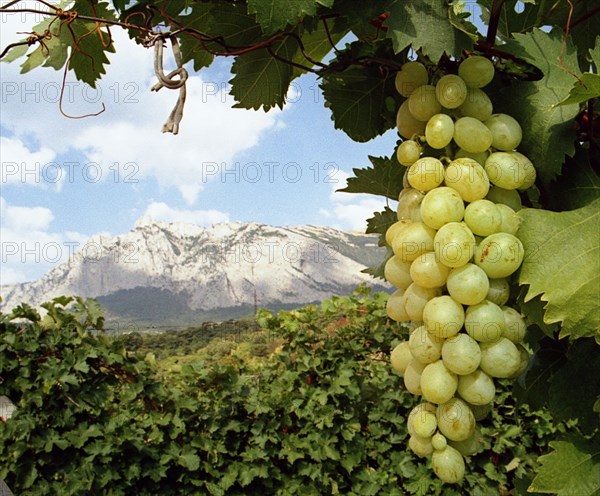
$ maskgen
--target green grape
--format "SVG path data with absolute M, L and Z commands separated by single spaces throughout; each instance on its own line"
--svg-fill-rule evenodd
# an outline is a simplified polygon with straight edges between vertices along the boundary
M 436 259 L 435 252 L 427 252 L 414 260 L 411 265 L 409 274 L 411 279 L 418 285 L 424 288 L 435 288 L 442 287 L 446 282 L 450 269 L 441 263 Z
M 469 158 L 459 158 L 452 161 L 446 168 L 444 179 L 445 185 L 454 189 L 458 192 L 465 202 L 472 202 L 485 197 L 490 189 L 489 180 L 483 167 L 474 160 Z
M 454 156 L 455 159 L 464 158 L 469 158 L 475 161 L 482 166 L 484 166 L 487 159 L 490 153 L 487 151 L 479 153 L 470 153 L 460 148 L 456 152 Z
M 445 483 L 450 484 L 458 483 L 463 479 L 465 470 L 465 465 L 463 457 L 456 449 L 449 445 L 448 445 L 442 450 L 434 450 L 432 456 L 432 468 L 437 477 Z
M 394 255 L 386 262 L 384 269 L 384 277 L 389 283 L 398 288 L 405 289 L 412 283 L 412 279 L 410 273 L 411 262 L 404 262 Z
M 481 355 L 479 344 L 467 334 L 461 332 L 445 341 L 442 346 L 441 356 L 445 366 L 451 371 L 458 375 L 465 375 L 474 372 L 479 366 Z
M 505 337 L 514 343 L 520 343 L 524 341 L 527 329 L 527 326 L 523 317 L 517 310 L 507 306 L 502 306 L 505 320 L 505 329 L 502 334 Z
M 514 190 L 522 186 L 525 180 L 525 172 L 516 156 L 510 153 L 504 152 L 493 152 L 487 159 L 484 167 L 490 181 L 493 185 L 509 190 Z
M 449 74 L 441 77 L 435 87 L 435 91 L 438 102 L 444 107 L 450 109 L 454 109 L 460 106 L 464 103 L 467 96 L 467 86 L 461 77 L 453 74 Z
M 425 304 L 423 311 L 423 321 L 426 328 L 430 335 L 438 339 L 440 343 L 444 339 L 454 336 L 459 332 L 463 325 L 465 320 L 465 316 L 463 307 L 451 297 L 447 295 L 432 298 Z M 441 352 L 441 343 L 440 345 L 440 354 Z
M 394 237 L 412 222 L 409 220 L 403 219 L 396 222 L 390 226 L 387 230 L 385 235 L 386 243 L 390 246 L 392 245 Z
M 478 88 L 467 88 L 467 93 L 466 98 L 462 105 L 459 106 L 457 110 L 459 116 L 464 117 L 471 117 L 483 122 L 490 118 L 493 112 L 493 106 L 491 100 L 485 92 Z
M 492 141 L 492 147 L 502 151 L 510 151 L 516 149 L 522 141 L 522 129 L 518 122 L 512 117 L 506 114 L 500 113 L 492 115 L 489 119 L 485 121 L 485 125 L 490 129 L 493 138 Z
M 412 422 L 416 415 L 423 414 L 421 413 L 428 412 L 435 414 L 437 410 L 437 406 L 431 403 L 427 402 L 423 402 L 414 407 L 409 413 L 407 421 L 407 426 L 409 434 L 411 435 L 415 434 Z
M 515 378 L 521 375 L 527 369 L 529 362 L 529 353 L 525 347 L 520 343 L 516 343 L 516 346 L 519 352 L 520 356 L 520 363 L 519 367 L 513 374 L 509 376 L 510 379 Z
M 407 288 L 404 296 L 406 313 L 407 313 L 412 321 L 417 322 L 421 322 L 423 319 L 423 310 L 427 302 L 433 298 L 441 294 L 441 288 L 423 288 L 414 283 Z
M 461 117 L 455 122 L 453 139 L 459 147 L 470 153 L 481 153 L 486 151 L 492 146 L 493 136 L 489 128 L 481 121 L 472 117 Z
M 521 365 L 521 355 L 516 345 L 508 339 L 504 337 L 500 337 L 499 339 L 493 342 L 480 343 L 481 353 L 481 357 L 480 368 L 488 375 L 495 378 L 508 378 L 515 374 L 519 369 Z
M 426 123 L 415 119 L 409 111 L 408 100 L 405 100 L 401 105 L 397 113 L 396 120 L 396 126 L 399 134 L 405 139 L 409 139 L 416 135 L 423 135 L 425 130 Z
M 446 187 L 438 187 L 428 191 L 421 203 L 420 209 L 422 222 L 432 228 L 437 229 L 450 222 L 460 222 L 463 218 L 465 209 L 463 200 L 458 192 L 452 188 Z
M 462 441 L 450 441 L 448 444 L 457 450 L 461 454 L 464 456 L 471 456 L 478 453 L 483 447 L 482 443 L 483 437 L 480 431 L 478 426 L 476 425 L 473 433 L 466 439 Z M 476 420 L 480 420 L 475 416 Z
M 421 86 L 413 91 L 408 99 L 408 108 L 412 116 L 417 120 L 425 123 L 434 115 L 441 112 L 441 106 L 436 97 L 434 86 L 426 84 Z
M 499 232 L 502 224 L 502 214 L 495 204 L 489 200 L 481 199 L 471 203 L 466 207 L 464 215 L 464 221 L 474 234 L 481 236 L 487 236 L 494 233 Z
M 420 409 L 417 413 L 413 414 L 411 421 L 414 432 L 417 436 L 424 438 L 431 438 L 437 429 L 437 422 L 435 412 L 424 410 L 426 409 Z
M 399 94 L 405 97 L 409 97 L 415 89 L 428 83 L 428 75 L 427 70 L 424 65 L 416 61 L 409 61 L 402 65 L 401 70 L 396 74 L 395 81 L 395 87 Z
M 431 454 L 433 452 L 433 448 L 431 442 L 431 438 L 423 438 L 415 434 L 409 438 L 409 447 L 414 454 L 419 457 L 424 458 Z
M 393 293 L 389 296 L 386 305 L 386 312 L 389 317 L 394 320 L 398 322 L 406 321 L 410 319 L 405 309 L 405 297 L 404 299 L 405 290 L 400 288 Z
M 506 233 L 510 234 L 514 236 L 517 232 L 520 225 L 521 221 L 520 217 L 507 205 L 501 204 L 496 204 L 500 212 L 502 217 L 502 221 L 500 231 Z
M 494 66 L 490 60 L 484 57 L 475 55 L 464 60 L 460 63 L 458 71 L 459 76 L 464 80 L 467 86 L 475 88 L 482 88 L 491 82 L 494 76 L 495 72 Z
M 421 383 L 421 376 L 424 369 L 426 365 L 421 363 L 418 360 L 414 359 L 409 362 L 404 372 L 403 380 L 406 388 L 411 394 L 418 396 L 422 395 Z
M 421 151 L 421 147 L 417 141 L 411 140 L 406 140 L 401 143 L 398 148 L 396 154 L 397 159 L 400 164 L 406 166 L 410 166 L 420 158 Z
M 506 278 L 501 278 L 497 279 L 489 279 L 489 289 L 485 299 L 492 302 L 501 307 L 508 301 L 510 294 L 510 287 L 508 282 Z
M 439 404 L 436 414 L 438 424 L 438 428 L 443 435 L 450 440 L 455 441 L 461 441 L 466 439 L 473 433 L 475 426 L 475 421 L 474 416 L 470 408 L 466 402 L 458 398 L 454 397 L 443 404 Z
M 447 441 L 445 437 L 441 433 L 437 432 L 432 437 L 432 445 L 434 450 L 443 450 L 447 445 Z
M 426 140 L 429 146 L 435 149 L 441 149 L 447 146 L 452 140 L 454 132 L 454 122 L 450 116 L 441 113 L 433 115 L 428 121 L 425 130 L 425 134 Z
M 395 371 L 403 375 L 408 365 L 413 359 L 408 341 L 404 341 L 395 346 L 391 353 L 390 358 L 391 364 Z
M 423 397 L 430 402 L 440 404 L 445 403 L 453 397 L 456 391 L 458 382 L 457 375 L 447 369 L 441 360 L 438 360 L 425 366 L 421 375 L 421 388 Z
M 509 190 L 505 189 L 495 186 L 491 186 L 486 198 L 487 199 L 497 204 L 502 204 L 506 205 L 510 207 L 515 211 L 521 210 L 522 206 L 521 199 L 519 193 L 515 190 Z
M 439 360 L 441 354 L 442 342 L 438 339 L 428 333 L 425 326 L 418 327 L 410 334 L 409 343 L 410 350 L 413 357 L 423 363 L 427 364 Z
M 519 164 L 520 171 L 520 175 L 523 179 L 521 185 L 517 188 L 520 190 L 525 190 L 529 188 L 534 185 L 536 178 L 536 171 L 534 167 L 532 162 L 524 155 L 518 152 L 514 151 L 510 152 L 517 160 Z
M 422 201 L 425 195 L 426 194 L 413 188 L 404 188 L 400 193 L 398 201 L 397 214 L 398 220 L 407 219 L 413 222 L 421 222 L 420 207 Z
M 496 390 L 493 379 L 480 369 L 478 369 L 467 375 L 458 376 L 458 386 L 457 390 L 463 400 L 471 404 L 478 405 L 483 405 L 488 404 L 494 400 Z
M 395 255 L 402 261 L 413 261 L 422 254 L 429 251 L 433 251 L 435 231 L 421 222 L 413 222 L 397 234 L 394 238 L 392 244 L 392 248 Z
M 490 285 L 490 281 L 483 269 L 471 263 L 468 263 L 460 267 L 452 269 L 448 275 L 446 282 L 448 293 L 458 302 L 464 305 L 474 305 L 482 302 L 488 294 Z
M 524 249 L 520 240 L 513 235 L 503 232 L 493 234 L 485 238 L 475 249 L 474 260 L 476 265 L 480 266 L 491 279 L 507 277 L 516 271 L 522 263 L 524 255 Z
M 444 167 L 441 161 L 433 157 L 423 157 L 416 161 L 408 170 L 408 183 L 415 189 L 426 192 L 440 185 L 444 179 Z
M 439 260 L 445 265 L 452 268 L 459 267 L 469 262 L 473 255 L 475 244 L 475 238 L 471 231 L 464 223 L 456 222 L 450 222 L 441 227 L 435 235 L 434 242 L 434 249 Z
M 467 332 L 472 338 L 481 343 L 497 341 L 501 336 L 505 329 L 504 315 L 501 308 L 497 305 L 491 302 L 485 300 L 478 304 L 469 306 L 465 313 L 465 328 Z

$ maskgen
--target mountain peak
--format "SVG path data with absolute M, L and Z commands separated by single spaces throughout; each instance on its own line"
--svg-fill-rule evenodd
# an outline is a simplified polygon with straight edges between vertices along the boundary
M 348 233 L 330 228 L 311 226 L 275 227 L 253 222 L 238 222 L 220 223 L 205 227 L 183 222 L 168 223 L 157 222 L 144 215 L 130 232 L 122 235 L 94 237 L 96 244 L 93 257 L 80 249 L 68 262 L 56 267 L 36 281 L 2 289 L 2 308 L 6 310 L 22 302 L 36 306 L 58 295 L 77 295 L 111 301 L 123 311 L 145 314 L 149 311 L 149 296 L 171 299 L 164 312 L 171 308 L 181 314 L 189 310 L 190 314 L 257 305 L 267 307 L 307 303 L 322 300 L 334 294 L 346 294 L 362 283 L 373 285 L 375 281 L 361 271 L 365 266 L 380 263 L 384 255 L 382 250 L 376 248 L 376 238 L 371 235 Z

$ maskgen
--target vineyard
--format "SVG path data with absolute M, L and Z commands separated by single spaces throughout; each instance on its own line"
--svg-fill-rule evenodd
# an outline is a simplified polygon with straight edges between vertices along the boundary
M 387 157 L 369 157 L 372 166 L 355 169 L 342 192 L 381 196 L 381 210 L 368 219 L 366 233 L 379 234 L 379 245 L 388 251 L 385 263 L 365 270 L 397 287 L 392 295 L 358 292 L 295 311 L 257 314 L 253 344 L 209 343 L 179 359 L 158 357 L 135 338 L 113 339 L 102 332 L 104 317 L 96 301 L 62 297 L 44 305 L 44 316 L 25 304 L 0 318 L 0 394 L 11 398 L 18 410 L 0 425 L 1 476 L 17 494 L 347 494 L 486 495 L 547 494 L 589 496 L 600 494 L 600 116 L 597 105 L 600 94 L 600 6 L 587 0 L 481 0 L 474 2 L 429 0 L 362 2 L 344 0 L 152 1 L 112 3 L 78 0 L 57 6 L 42 0 L 27 8 L 12 0 L 0 7 L 0 14 L 36 13 L 45 17 L 24 39 L 2 48 L 1 61 L 22 61 L 22 72 L 48 66 L 93 86 L 110 67 L 107 55 L 115 50 L 111 30 L 125 29 L 133 42 L 154 50 L 155 92 L 167 87 L 179 96 L 161 131 L 174 134 L 194 115 L 184 115 L 188 70 L 201 71 L 219 57 L 232 58 L 230 91 L 239 109 L 262 111 L 284 106 L 290 82 L 308 72 L 316 75 L 334 126 L 356 142 L 365 142 L 392 130 L 399 138 Z M 175 70 L 163 70 L 163 54 L 172 51 Z
M 42 319 L 26 306 L 2 317 L 2 392 L 14 400 L 19 409 L 6 423 L 0 423 L 1 454 L 7 462 L 0 471 L 0 475 L 17 494 L 259 494 L 463 494 L 486 495 L 509 494 L 513 487 L 525 492 L 547 444 L 563 435 L 579 433 L 575 421 L 553 421 L 550 411 L 517 404 L 507 383 L 499 384 L 496 406 L 481 423 L 480 437 L 481 451 L 470 458 L 470 470 L 460 488 L 450 489 L 430 474 L 430 470 L 405 448 L 408 440 L 406 413 L 419 402 L 402 387 L 402 377 L 389 366 L 389 355 L 394 346 L 407 337 L 407 330 L 386 317 L 386 294 L 359 290 L 351 297 L 336 298 L 299 310 L 273 315 L 263 310 L 257 318 L 267 336 L 282 343 L 268 358 L 256 359 L 244 352 L 242 345 L 217 362 L 194 361 L 169 374 L 150 354 L 128 354 L 122 340 L 111 340 L 99 332 L 103 320 L 94 302 L 78 300 L 65 312 L 66 299 L 47 304 L 48 316 Z M 28 319 L 27 324 L 15 325 L 7 322 L 16 316 Z

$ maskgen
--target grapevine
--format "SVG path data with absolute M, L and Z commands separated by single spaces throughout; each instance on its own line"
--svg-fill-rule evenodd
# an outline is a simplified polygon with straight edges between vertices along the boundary
M 419 457 L 431 457 L 433 472 L 445 483 L 459 483 L 465 475 L 465 457 L 476 454 L 480 448 L 479 433 L 476 423 L 489 413 L 496 393 L 494 379 L 515 378 L 527 368 L 530 352 L 523 344 L 527 328 L 523 315 L 509 305 L 509 278 L 520 266 L 525 255 L 523 245 L 516 235 L 519 223 L 516 211 L 522 206 L 518 190 L 525 190 L 535 184 L 536 172 L 531 160 L 516 150 L 522 139 L 522 129 L 515 119 L 504 113 L 493 113 L 491 102 L 482 89 L 494 79 L 494 65 L 485 57 L 474 55 L 464 60 L 458 67 L 458 74 L 434 74 L 430 82 L 427 68 L 418 61 L 408 62 L 396 75 L 396 90 L 408 100 L 399 109 L 397 119 L 399 133 L 404 140 L 397 148 L 397 161 L 405 168 L 404 187 L 400 194 L 396 222 L 386 231 L 386 239 L 394 253 L 385 266 L 385 278 L 398 288 L 387 302 L 387 315 L 398 322 L 409 322 L 410 338 L 396 346 L 391 353 L 391 365 L 404 376 L 404 385 L 409 392 L 424 399 L 408 415 L 409 448 Z
M 596 26 L 600 7 L 590 0 L 543 2 L 508 0 L 447 1 L 253 0 L 62 2 L 6 0 L 0 7 L 3 21 L 41 15 L 41 22 L 18 28 L 0 49 L 1 62 L 20 63 L 20 72 L 62 70 L 60 113 L 67 76 L 94 87 L 109 70 L 116 43 L 112 30 L 122 27 L 132 42 L 159 51 L 164 43 L 174 52 L 176 69 L 166 76 L 156 57 L 158 83 L 179 90 L 179 98 L 164 130 L 176 133 L 183 113 L 186 72 L 191 80 L 221 56 L 233 60 L 228 88 L 237 108 L 264 110 L 285 106 L 290 85 L 308 72 L 336 127 L 356 142 L 367 142 L 395 128 L 402 138 L 392 157 L 370 157 L 372 166 L 356 169 L 343 192 L 377 195 L 399 203 L 397 210 L 376 211 L 366 224 L 392 258 L 365 271 L 399 288 L 390 296 L 324 302 L 322 312 L 312 308 L 267 319 L 269 330 L 288 330 L 289 346 L 278 350 L 255 385 L 257 370 L 236 369 L 233 357 L 216 370 L 194 365 L 180 367 L 184 393 L 155 378 L 153 361 L 122 354 L 121 346 L 95 339 L 84 344 L 63 315 L 48 333 L 46 320 L 28 333 L 0 321 L 0 392 L 18 405 L 14 416 L 0 424 L 0 449 L 6 462 L 0 473 L 16 493 L 63 494 L 99 493 L 107 486 L 122 494 L 331 494 L 571 494 L 593 496 L 600 492 L 598 417 L 600 410 L 600 314 L 598 307 L 600 192 L 600 37 Z M 19 94 L 7 71 L 2 97 L 8 116 Z M 38 120 L 28 120 L 26 131 L 7 119 L 7 130 L 15 135 L 35 133 Z M 321 320 L 335 306 L 335 326 Z M 188 111 L 183 123 L 206 116 Z M 88 467 L 103 474 L 91 482 Z M 63 314 L 49 303 L 53 319 Z M 29 309 L 13 315 L 32 319 Z M 409 449 L 431 461 L 410 456 Z M 135 455 L 129 445 L 142 447 Z

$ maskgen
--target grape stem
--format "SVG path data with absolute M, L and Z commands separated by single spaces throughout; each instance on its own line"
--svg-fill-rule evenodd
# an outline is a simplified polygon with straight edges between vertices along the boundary
M 493 0 L 490 10 L 490 17 L 486 39 L 486 43 L 491 47 L 495 44 L 496 36 L 499 24 L 500 16 L 505 0 Z

